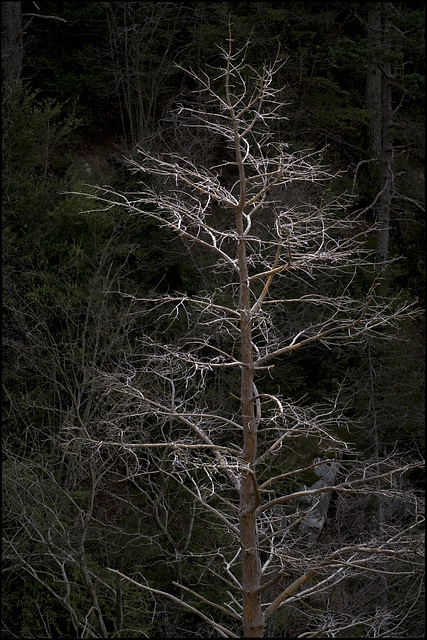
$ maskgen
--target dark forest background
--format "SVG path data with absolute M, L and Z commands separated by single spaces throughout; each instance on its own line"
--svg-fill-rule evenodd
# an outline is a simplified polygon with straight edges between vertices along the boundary
M 176 550 L 188 544 L 185 498 L 163 479 L 150 505 L 138 503 L 138 487 L 122 481 L 121 469 L 112 457 L 94 470 L 77 444 L 73 448 L 63 434 L 79 428 L 91 433 L 113 418 L 115 409 L 100 387 L 98 372 L 114 365 L 137 341 L 139 332 L 183 332 L 185 327 L 156 324 L 134 315 L 129 297 L 177 291 L 191 293 L 223 285 L 201 255 L 184 253 L 182 244 L 165 229 L 140 217 L 102 211 L 76 194 L 106 183 L 116 190 L 137 191 L 139 178 L 125 166 L 139 145 L 155 154 L 173 151 L 220 163 L 225 152 L 207 137 L 181 130 L 173 111 L 183 102 L 204 100 L 180 67 L 207 70 L 219 64 L 218 46 L 227 41 L 230 18 L 236 47 L 250 41 L 246 60 L 256 69 L 279 54 L 286 60 L 277 80 L 284 86 L 287 119 L 277 124 L 276 136 L 295 150 L 324 150 L 324 161 L 339 174 L 330 189 L 353 194 L 354 215 L 363 230 L 376 220 L 381 202 L 380 154 L 389 154 L 392 178 L 388 188 L 387 265 L 379 255 L 383 294 L 394 300 L 406 299 L 425 308 L 424 123 L 424 6 L 417 2 L 368 3 L 350 2 L 2 2 L 3 126 L 3 488 L 4 494 L 3 631 L 16 638 L 75 637 L 76 626 L 82 629 L 80 637 L 179 637 L 190 628 L 194 637 L 207 637 L 201 622 L 171 603 L 156 611 L 152 599 L 128 583 L 111 598 L 109 565 L 129 573 L 141 566 L 152 587 L 169 591 L 178 574 L 196 575 L 192 562 L 176 563 Z M 333 350 L 317 345 L 289 356 L 274 367 L 274 383 L 289 398 L 321 399 L 345 381 L 346 413 L 357 425 L 346 436 L 361 456 L 413 455 L 417 460 L 424 453 L 424 314 L 401 323 L 398 340 L 370 340 L 365 345 Z M 419 595 L 402 580 L 388 589 L 389 605 L 402 617 L 401 637 L 424 637 L 424 615 Z M 90 473 L 99 474 L 94 523 L 79 549 L 71 534 L 85 503 Z M 341 529 L 366 526 L 374 515 L 367 503 L 361 516 L 349 504 L 329 518 L 324 536 L 335 537 Z M 385 605 L 382 595 L 370 600 L 360 584 L 350 590 L 337 596 L 335 606 L 344 612 Z M 373 109 L 370 74 L 380 69 L 380 90 L 392 100 L 390 120 Z M 301 615 L 289 609 L 276 637 L 298 637 L 306 631 Z M 211 382 L 210 399 L 219 406 L 235 382 L 231 374 Z M 191 547 L 202 554 L 213 542 L 202 525 L 191 530 Z M 368 29 L 375 5 L 387 28 L 375 39 Z M 93 622 L 91 612 L 95 582 L 103 622 Z M 354 295 L 365 295 L 368 282 L 359 273 L 353 280 Z M 422 492 L 423 476 L 416 471 L 404 481 Z M 48 542 L 51 531 L 62 530 L 63 538 L 57 552 Z M 366 236 L 366 246 L 379 247 L 379 234 Z M 294 457 L 319 455 L 308 445 Z M 85 556 L 84 564 L 73 564 L 69 558 Z M 381 142 L 387 122 L 387 149 Z M 357 637 L 370 637 L 365 627 Z

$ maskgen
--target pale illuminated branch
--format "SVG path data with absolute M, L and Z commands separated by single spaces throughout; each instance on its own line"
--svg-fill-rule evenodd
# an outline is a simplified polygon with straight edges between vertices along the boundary
M 267 171 L 262 173 L 258 170 L 255 176 L 248 176 L 246 179 L 246 183 L 250 185 L 253 181 L 254 186 L 260 186 L 256 184 L 256 180 L 263 185 L 273 184 L 276 180 L 279 170 L 277 168 L 271 171 Z M 271 158 L 265 159 L 264 164 L 272 164 L 281 166 L 283 163 L 283 156 L 281 155 L 280 157 L 272 159 Z M 261 163 L 259 160 L 256 164 L 257 168 Z M 270 182 L 267 181 L 271 178 Z
M 226 461 L 218 449 L 204 431 L 197 426 L 193 421 L 189 420 L 187 416 L 174 411 L 169 407 L 164 406 L 157 402 L 148 398 L 138 390 L 133 388 L 129 390 L 125 388 L 115 389 L 120 393 L 139 398 L 150 406 L 161 411 L 163 415 L 169 416 L 178 420 L 187 426 L 206 444 L 212 448 L 212 452 L 220 466 L 222 467 L 232 482 L 234 487 L 239 488 L 239 480 L 234 473 L 229 467 Z
M 286 602 L 288 603 L 303 599 L 309 596 L 314 593 L 318 594 L 324 591 L 332 585 L 337 586 L 346 576 L 343 566 L 339 566 L 337 570 L 332 573 L 322 580 L 317 579 L 315 584 L 310 587 L 306 588 L 302 591 L 297 594 L 286 597 Z M 332 569 L 336 568 L 333 565 L 331 568 Z
M 217 519 L 225 525 L 228 530 L 238 538 L 239 536 L 239 530 L 237 526 L 233 525 L 227 517 L 221 512 L 217 509 L 212 506 L 201 496 L 199 487 L 197 487 L 198 493 L 194 492 L 184 483 L 180 483 L 180 486 L 188 493 L 207 510 L 214 514 Z M 176 476 L 163 470 L 164 475 L 168 476 L 176 481 L 179 481 Z M 231 509 L 234 506 L 227 502 L 227 504 Z M 235 511 L 238 510 L 234 507 Z
M 123 198 L 124 202 L 112 202 L 106 198 L 94 194 L 79 192 L 73 192 L 74 195 L 81 195 L 99 202 L 109 203 L 108 209 L 114 206 L 124 207 L 130 211 L 137 214 L 142 214 L 155 220 L 165 226 L 175 231 L 180 235 L 203 246 L 208 249 L 220 255 L 226 262 L 232 266 L 233 270 L 238 271 L 238 267 L 235 260 L 234 260 L 217 246 L 215 246 L 182 228 L 180 223 L 175 223 L 166 219 L 160 215 L 144 209 L 131 203 L 124 195 L 109 189 L 98 187 L 105 193 L 110 193 L 115 196 L 119 196 Z M 139 203 L 155 203 L 159 204 L 159 200 L 142 198 Z
M 261 117 L 260 113 L 262 108 L 265 97 L 264 87 L 262 85 L 262 79 L 261 84 L 258 94 L 252 103 L 246 106 L 240 113 L 236 115 L 237 120 L 240 121 L 242 115 L 254 104 L 258 101 L 258 108 L 255 114 L 250 123 L 243 132 L 240 133 L 240 138 L 244 139 L 253 128 L 255 124 Z
M 279 168 L 276 172 L 276 177 L 265 185 L 263 189 L 257 193 L 251 198 L 246 202 L 246 206 L 252 206 L 256 202 L 265 194 L 269 191 L 276 185 L 278 184 L 283 176 L 284 171 L 283 162 L 283 158 L 280 158 L 280 164 Z
M 224 626 L 217 623 L 197 609 L 193 607 L 181 599 L 172 595 L 173 594 L 149 587 L 134 580 L 128 576 L 115 569 L 107 567 L 107 570 L 114 573 L 123 579 L 143 589 L 155 594 L 167 597 L 178 604 L 201 618 L 218 632 L 223 637 L 227 637 L 238 638 L 238 636 Z
M 220 120 L 225 120 L 225 122 L 215 122 L 212 118 L 208 118 L 205 113 L 203 118 L 196 110 L 190 109 L 182 109 L 182 111 L 188 111 L 197 122 L 193 124 L 190 122 L 186 122 L 185 126 L 189 129 L 204 130 L 208 131 L 211 135 L 215 134 L 225 139 L 227 143 L 233 143 L 233 132 L 229 124 L 230 118 L 225 116 L 215 115 Z M 212 170 L 218 167 L 216 166 L 212 166 Z
M 131 299 L 137 302 L 144 302 L 165 304 L 171 302 L 189 302 L 194 304 L 203 306 L 209 309 L 214 309 L 223 311 L 239 318 L 240 314 L 237 310 L 213 303 L 211 300 L 204 300 L 197 298 L 188 297 L 187 295 L 177 296 L 164 295 L 160 298 L 148 297 L 150 298 L 140 298 L 132 294 L 122 293 L 123 297 Z
M 231 610 L 227 609 L 220 605 L 205 598 L 198 593 L 191 589 L 179 583 L 172 581 L 173 585 L 195 596 L 203 602 L 222 611 L 227 614 L 241 622 L 241 616 L 235 612 Z
M 259 103 L 259 107 L 255 113 L 255 118 L 258 119 L 259 117 L 259 112 L 261 111 L 262 101 L 264 97 L 266 85 L 263 85 L 264 78 L 259 78 L 260 82 L 260 87 L 255 87 L 249 100 L 248 104 L 243 107 L 236 115 L 237 120 L 241 120 L 243 115 L 252 108 L 255 104 Z M 243 138 L 250 129 L 248 128 L 245 132 L 241 134 Z M 254 123 L 253 119 L 249 127 L 252 128 Z M 234 105 L 235 110 L 237 105 Z
M 216 98 L 223 108 L 223 109 L 227 109 L 227 105 L 220 95 L 216 93 L 212 90 L 210 78 L 207 74 L 202 71 L 196 74 L 191 68 L 183 67 L 175 62 L 174 65 L 183 71 L 195 80 L 205 88 L 197 92 L 201 93 L 202 91 L 206 91 Z
M 288 472 L 277 475 L 270 478 L 259 486 L 260 491 L 264 489 L 275 482 L 279 480 L 283 480 L 284 478 L 291 477 L 298 475 L 299 473 L 303 473 L 316 467 L 320 465 L 330 464 L 338 461 L 334 460 L 334 459 L 326 458 L 327 459 L 320 460 L 310 465 Z
M 153 204 L 171 216 L 176 222 L 176 227 L 183 236 L 184 232 L 191 233 L 193 238 L 199 242 L 201 242 L 199 233 L 201 229 L 209 236 L 211 242 L 206 245 L 218 251 L 218 246 L 226 239 L 235 239 L 236 235 L 234 231 L 220 231 L 212 227 L 206 222 L 205 213 L 208 203 L 204 207 L 201 202 L 195 199 L 193 206 L 178 197 L 172 198 L 165 196 L 159 196 L 153 192 L 147 191 L 144 198 L 135 203 L 139 207 L 145 204 Z M 189 230 L 193 228 L 198 229 L 198 233 Z M 163 223 L 169 224 L 169 220 L 163 220 Z
M 67 20 L 63 18 L 56 16 L 50 15 L 46 15 L 24 12 L 26 13 L 22 13 L 22 16 L 27 16 L 40 18 L 45 19 L 52 19 L 57 20 L 63 22 L 67 22 Z M 19 37 L 19 33 L 17 37 L 18 38 Z
M 230 192 L 221 186 L 216 176 L 206 171 L 203 173 L 198 169 L 192 165 L 191 170 L 184 166 L 181 158 L 181 164 L 171 163 L 155 158 L 147 153 L 140 150 L 141 153 L 155 164 L 147 167 L 133 160 L 128 160 L 129 165 L 134 167 L 136 171 L 158 175 L 163 175 L 169 177 L 175 176 L 176 179 L 185 183 L 189 186 L 204 194 L 208 194 L 219 202 L 225 204 L 230 207 L 236 206 L 237 202 Z
M 276 425 L 275 430 L 283 431 L 282 435 L 261 455 L 258 457 L 257 462 L 262 462 L 267 459 L 277 450 L 282 446 L 283 442 L 292 438 L 298 438 L 307 435 L 307 426 L 302 422 L 299 430 L 282 428 L 278 425 Z M 315 424 L 311 428 L 316 435 L 324 437 L 328 441 L 334 443 L 336 450 L 340 450 L 348 448 L 345 442 L 334 437 L 319 425 Z M 262 432 L 268 431 L 263 429 Z
M 267 294 L 274 276 L 277 272 L 283 270 L 286 266 L 277 267 L 280 257 L 282 246 L 281 244 L 278 244 L 274 263 L 272 269 L 268 272 L 264 272 L 264 275 L 268 275 L 267 281 L 262 291 L 257 300 L 251 309 L 251 313 L 255 314 L 261 306 L 266 295 Z M 249 277 L 249 281 L 253 280 Z M 260 274 L 258 277 L 262 277 Z
M 344 568 L 359 569 L 365 573 L 370 573 L 382 576 L 413 576 L 414 574 L 413 570 L 407 571 L 403 571 L 389 570 L 367 566 L 372 561 L 370 557 L 364 559 L 360 559 L 356 561 L 347 561 L 343 560 L 334 562 L 331 566 L 337 566 Z M 398 550 L 389 555 L 399 555 Z M 307 594 L 303 593 L 302 594 L 298 594 L 298 596 L 303 596 Z M 316 586 L 313 586 L 312 590 L 316 590 Z M 407 551 L 402 549 L 401 554 Z
M 325 568 L 333 568 L 335 559 L 339 558 L 341 554 L 352 553 L 356 553 L 372 555 L 382 555 L 395 557 L 405 553 L 405 550 L 388 549 L 381 547 L 355 546 L 342 547 L 331 554 L 315 567 L 306 572 L 285 589 L 273 602 L 268 605 L 264 612 L 266 618 L 272 615 L 285 601 L 289 602 L 295 599 L 295 597 L 291 599 L 292 594 L 301 586 Z M 296 598 L 299 599 L 318 591 L 316 585 L 297 595 Z M 352 562 L 341 560 L 339 563 L 339 568 L 337 573 L 342 571 L 346 567 L 354 567 Z M 336 574 L 331 575 L 333 576 L 328 576 L 323 582 L 329 582 Z M 355 561 L 360 563 L 360 560 Z M 367 569 L 363 568 L 364 572 Z
M 269 353 L 255 361 L 255 367 L 261 366 L 270 360 L 291 351 L 316 341 L 320 341 L 329 336 L 339 333 L 346 334 L 347 339 L 356 337 L 370 331 L 379 326 L 390 325 L 391 319 L 394 318 L 405 317 L 405 315 L 413 315 L 415 312 L 412 304 L 403 304 L 391 317 L 387 317 L 384 313 L 378 314 L 368 317 L 362 327 L 352 334 L 350 330 L 364 321 L 369 308 L 375 284 L 371 288 L 367 300 L 360 314 L 356 319 L 350 321 L 337 321 L 337 325 L 328 329 L 323 328 L 314 335 L 297 342 L 298 338 L 307 330 L 300 331 L 293 339 L 291 343 L 284 347 Z M 325 322 L 321 326 L 325 327 Z
M 245 138 L 252 130 L 257 121 L 261 119 L 264 124 L 265 119 L 266 120 L 271 118 L 275 120 L 287 119 L 285 116 L 281 117 L 277 115 L 276 111 L 283 106 L 283 103 L 279 102 L 272 103 L 274 102 L 270 100 L 268 101 L 276 106 L 270 108 L 269 112 L 262 114 L 261 111 L 262 102 L 266 103 L 266 96 L 262 96 L 264 97 L 260 100 L 258 108 L 251 122 L 241 134 L 240 133 L 241 138 Z M 275 93 L 271 93 L 271 97 L 273 97 Z M 240 120 L 240 114 L 236 117 Z
M 278 304 L 301 303 L 317 305 L 335 310 L 335 312 L 348 310 L 349 309 L 354 308 L 354 299 L 343 296 L 330 297 L 316 294 L 307 294 L 296 298 L 292 298 L 267 300 L 264 304 Z
M 164 415 L 175 418 L 195 430 L 198 436 L 204 440 L 209 447 L 221 449 L 223 447 L 218 447 L 211 442 L 204 432 L 187 419 L 191 417 L 197 417 L 201 418 L 208 417 L 211 419 L 215 419 L 234 428 L 241 428 L 240 425 L 224 417 L 213 414 L 190 412 L 179 412 L 146 397 L 138 389 L 130 388 L 129 392 L 126 388 L 120 388 L 115 391 L 135 397 L 135 396 L 139 398 L 144 402 L 160 411 Z M 233 450 L 234 454 L 239 454 L 239 451 Z
M 176 350 L 172 350 L 166 345 L 159 345 L 161 349 L 165 351 L 175 359 L 186 363 L 199 369 L 205 369 L 210 370 L 213 368 L 238 367 L 245 365 L 229 354 L 225 354 L 222 350 L 212 345 L 208 345 L 207 343 L 203 343 L 197 348 L 202 348 L 207 346 L 212 350 L 218 352 L 227 357 L 232 362 L 215 362 L 211 359 L 207 361 L 203 361 L 197 358 L 192 358 L 189 353 L 185 354 L 181 353 Z M 192 344 L 197 344 L 197 341 Z
M 368 489 L 360 488 L 360 484 L 373 483 L 378 480 L 391 477 L 396 474 L 401 474 L 406 473 L 412 469 L 420 468 L 420 464 L 409 464 L 402 467 L 368 477 L 361 478 L 331 486 L 324 486 L 313 489 L 306 489 L 273 499 L 259 506 L 256 511 L 258 515 L 268 510 L 277 505 L 286 503 L 297 498 L 301 498 L 316 495 L 327 492 L 334 491 L 345 493 L 372 493 L 372 489 Z M 395 495 L 394 491 L 380 490 L 386 495 L 390 494 Z
M 278 609 L 278 608 L 290 595 L 311 578 L 315 576 L 319 569 L 313 569 L 306 573 L 301 576 L 297 579 L 290 585 L 268 606 L 264 612 L 265 617 L 267 618 Z
M 99 449 L 101 446 L 112 447 L 117 447 L 126 450 L 149 449 L 159 449 L 164 448 L 188 450 L 206 450 L 210 451 L 214 450 L 224 452 L 234 456 L 241 456 L 241 451 L 240 450 L 218 445 L 181 443 L 180 441 L 156 443 L 131 443 L 105 440 L 101 441 L 98 439 L 95 440 L 87 437 L 73 437 L 67 441 L 67 444 L 80 441 L 85 443 L 97 445 Z M 205 414 L 199 414 L 204 418 Z
M 250 282 L 265 277 L 272 278 L 276 274 L 286 270 L 289 266 L 288 264 L 278 267 L 274 267 L 274 266 L 270 269 L 266 271 L 252 275 L 249 279 Z M 276 302 L 285 302 L 296 301 L 294 300 L 285 300 L 281 299 Z M 301 297 L 298 301 L 302 299 Z
M 217 577 L 234 590 L 239 589 L 237 590 L 241 591 L 241 585 L 235 576 L 232 573 L 231 575 L 233 578 L 233 582 L 232 582 L 220 574 L 218 573 L 210 567 L 207 567 L 207 568 L 211 574 Z M 227 573 L 230 574 L 230 568 L 228 564 L 227 565 L 228 570 Z M 221 555 L 223 559 L 225 563 L 226 561 L 223 555 L 221 553 Z
M 271 89 L 269 88 L 275 75 L 285 63 L 285 60 L 279 60 L 277 56 L 270 68 L 264 68 L 262 75 L 258 74 L 253 68 L 247 65 L 247 68 L 253 72 L 255 76 L 255 86 L 251 95 L 246 104 L 236 115 L 237 120 L 241 120 L 243 116 L 256 104 L 258 105 L 255 115 L 248 126 L 239 137 L 245 137 L 251 130 L 258 119 L 264 119 L 269 116 L 269 111 L 263 112 L 262 108 L 264 104 L 272 102 L 272 98 L 276 95 L 280 93 L 283 89 Z M 238 104 L 242 102 L 247 93 L 246 88 L 246 84 L 240 73 L 240 69 L 243 65 L 236 66 L 229 64 L 232 59 L 229 52 L 222 50 L 223 56 L 227 63 L 226 77 L 229 78 L 232 73 L 237 73 L 242 89 L 240 98 L 231 105 L 236 111 Z M 283 102 L 277 101 L 276 108 L 283 106 Z M 276 114 L 273 115 L 278 118 Z

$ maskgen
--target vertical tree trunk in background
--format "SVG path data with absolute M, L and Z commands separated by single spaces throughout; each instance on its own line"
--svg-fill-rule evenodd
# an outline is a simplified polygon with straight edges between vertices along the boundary
M 124 2 L 122 3 L 106 3 L 109 38 L 109 53 L 113 66 L 114 83 L 110 90 L 118 93 L 124 133 L 132 148 L 151 138 L 157 130 L 158 119 L 167 107 L 167 103 L 163 104 L 162 93 L 173 72 L 172 61 L 177 52 L 175 38 L 182 8 L 181 4 L 166 2 L 162 3 L 148 2 L 142 3 Z M 159 38 L 163 39 L 163 45 L 159 45 Z
M 372 179 L 377 184 L 378 192 L 378 198 L 376 208 L 377 230 L 377 250 L 376 261 L 380 271 L 385 268 L 388 257 L 389 244 L 390 212 L 392 196 L 392 146 L 390 135 L 392 120 L 391 66 L 390 58 L 391 44 L 390 28 L 392 23 L 384 14 L 381 2 L 368 4 L 367 43 L 371 58 L 371 63 L 368 67 L 366 83 L 366 105 L 370 115 L 369 131 L 371 152 L 379 165 L 379 172 L 376 167 L 372 172 Z M 379 58 L 380 51 L 382 60 Z
M 22 11 L 21 6 L 21 2 L 3 2 L 1 14 L 2 20 L 2 66 L 3 80 L 10 79 L 19 80 L 21 76 L 23 57 Z
M 371 420 L 372 420 L 371 430 L 373 438 L 373 447 L 375 459 L 380 461 L 381 452 L 378 420 L 376 402 L 377 392 L 375 382 L 376 373 L 373 361 L 371 341 L 367 340 L 367 351 L 369 367 L 370 399 L 369 407 Z M 377 519 L 378 529 L 380 533 L 386 527 L 386 521 L 384 511 L 384 497 L 379 490 L 376 501 Z M 388 607 L 388 582 L 387 575 L 385 572 L 381 577 L 382 586 L 381 597 L 381 602 L 384 612 Z M 389 631 L 389 626 L 387 618 L 385 616 L 381 626 L 382 633 L 387 634 Z M 376 464 L 376 472 L 380 474 L 380 465 Z M 378 487 L 380 490 L 380 482 L 378 482 Z
M 392 169 L 392 159 L 393 151 L 391 137 L 392 115 L 392 92 L 391 87 L 392 77 L 392 70 L 390 58 L 391 48 L 391 23 L 388 17 L 384 17 L 383 26 L 383 46 L 385 59 L 382 65 L 382 141 L 380 159 L 380 195 L 378 203 L 377 216 L 378 229 L 377 232 L 377 263 L 380 270 L 384 269 L 388 259 L 391 203 L 392 199 L 392 186 L 393 182 Z
M 369 125 L 370 146 L 375 158 L 379 158 L 381 153 L 382 141 L 382 119 L 381 115 L 382 101 L 382 84 L 381 71 L 376 57 L 381 45 L 381 12 L 379 3 L 369 3 L 368 7 L 367 42 L 368 51 L 370 52 L 371 62 L 368 66 L 366 80 L 366 106 L 370 114 Z

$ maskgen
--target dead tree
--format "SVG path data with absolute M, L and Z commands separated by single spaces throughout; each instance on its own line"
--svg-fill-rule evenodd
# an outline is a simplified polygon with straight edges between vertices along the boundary
M 286 143 L 274 139 L 270 125 L 286 121 L 281 90 L 274 84 L 283 63 L 277 59 L 259 72 L 245 63 L 246 48 L 233 53 L 231 35 L 228 49 L 221 49 L 223 65 L 208 75 L 203 72 L 187 71 L 207 97 L 203 111 L 183 104 L 177 114 L 181 126 L 206 130 L 221 141 L 225 160 L 204 168 L 191 158 L 169 155 L 155 157 L 141 148 L 129 167 L 144 180 L 138 193 L 119 193 L 103 187 L 91 196 L 108 207 L 123 207 L 132 215 L 143 215 L 176 232 L 192 251 L 206 252 L 213 257 L 212 271 L 223 284 L 200 296 L 174 293 L 134 300 L 136 313 L 154 315 L 159 323 L 185 317 L 189 327 L 187 334 L 175 342 L 154 334 L 140 336 L 141 353 L 131 355 L 118 371 L 103 372 L 110 394 L 118 398 L 136 426 L 113 430 L 101 441 L 94 437 L 91 443 L 96 450 L 113 447 L 129 452 L 168 450 L 170 466 L 161 472 L 175 479 L 196 505 L 223 528 L 227 547 L 214 550 L 215 565 L 206 563 L 206 569 L 225 585 L 228 601 L 216 602 L 204 596 L 202 588 L 176 584 L 183 596 L 167 593 L 117 571 L 120 576 L 159 597 L 173 600 L 200 617 L 222 637 L 263 637 L 267 624 L 284 604 L 293 607 L 315 595 L 322 597 L 351 576 L 374 575 L 384 557 L 394 562 L 388 571 L 398 573 L 394 560 L 401 558 L 411 576 L 418 565 L 418 554 L 409 550 L 418 519 L 414 515 L 400 531 L 391 528 L 321 553 L 315 543 L 302 551 L 301 524 L 309 518 L 314 496 L 336 494 L 362 496 L 380 492 L 388 498 L 399 495 L 391 478 L 401 476 L 417 462 L 390 459 L 363 464 L 359 459 L 342 466 L 339 455 L 349 446 L 337 436 L 347 419 L 337 397 L 328 404 L 306 407 L 285 398 L 268 384 L 268 371 L 287 354 L 315 342 L 325 346 L 354 343 L 367 334 L 392 339 L 395 323 L 415 312 L 409 303 L 380 299 L 375 278 L 363 299 L 352 297 L 350 288 L 357 270 L 373 266 L 374 258 L 365 247 L 366 227 L 358 230 L 349 214 L 347 197 L 326 197 L 324 190 L 335 174 L 321 166 L 319 153 L 290 151 Z M 207 385 L 220 371 L 234 371 L 241 384 L 236 412 L 209 407 L 204 400 Z M 329 611 L 326 596 L 323 606 L 328 615 L 310 610 L 310 630 L 299 637 L 314 637 L 343 627 L 349 632 L 359 625 L 379 630 L 384 613 L 344 621 Z M 324 455 L 297 468 L 286 468 L 284 451 L 309 439 L 315 439 Z M 309 489 L 297 483 L 302 473 L 335 465 L 331 483 L 322 481 Z M 145 420 L 158 425 L 159 439 L 145 439 L 139 427 Z M 279 487 L 286 480 L 295 479 L 295 489 L 284 495 Z M 320 290 L 326 276 L 333 285 L 328 294 Z M 406 496 L 416 514 L 416 496 Z M 143 465 L 134 475 L 144 483 Z M 287 322 L 277 323 L 278 314 L 286 314 Z M 217 616 L 204 614 L 207 604 Z M 299 281 L 302 293 L 294 294 Z

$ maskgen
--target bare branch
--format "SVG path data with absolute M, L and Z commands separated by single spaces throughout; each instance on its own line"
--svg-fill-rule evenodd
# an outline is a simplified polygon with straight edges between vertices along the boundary
M 191 612 L 200 617 L 218 632 L 221 637 L 233 637 L 235 638 L 240 637 L 208 617 L 184 601 L 168 593 L 144 585 L 123 574 L 117 570 L 107 567 L 107 570 L 112 572 L 131 583 L 139 587 L 152 593 L 166 597 L 172 600 Z

